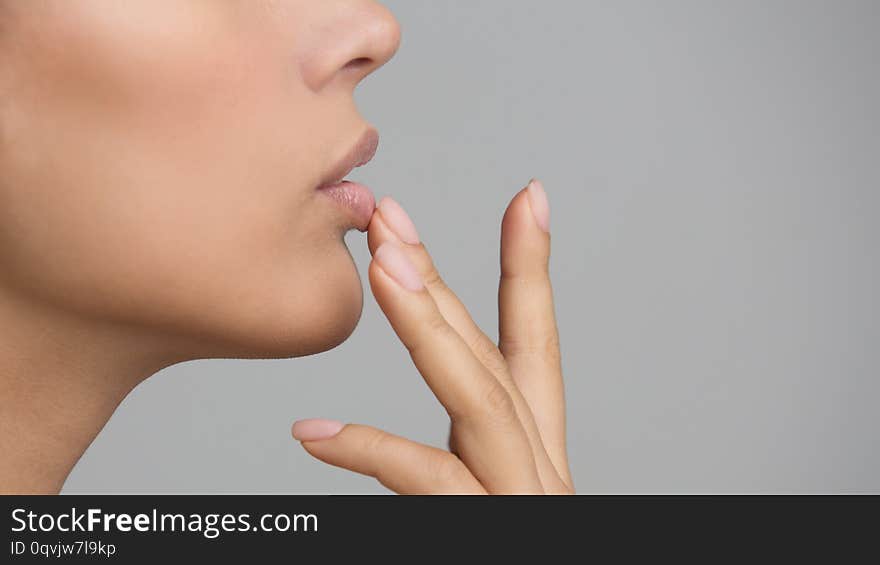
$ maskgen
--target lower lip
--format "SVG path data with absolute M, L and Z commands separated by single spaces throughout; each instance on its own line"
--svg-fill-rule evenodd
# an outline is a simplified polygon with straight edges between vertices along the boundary
M 318 192 L 327 195 L 340 207 L 346 211 L 351 227 L 363 232 L 367 231 L 371 219 L 376 206 L 374 195 L 369 188 L 361 184 L 348 181 L 343 181 L 339 183 L 319 188 Z

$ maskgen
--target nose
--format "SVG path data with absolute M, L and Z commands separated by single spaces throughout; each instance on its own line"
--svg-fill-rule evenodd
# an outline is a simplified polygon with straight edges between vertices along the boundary
M 331 83 L 340 82 L 352 89 L 367 76 L 388 62 L 400 47 L 401 35 L 400 24 L 386 7 L 372 0 L 342 0 L 338 2 L 324 1 L 327 8 L 326 16 L 321 25 L 313 28 L 315 34 L 314 49 L 304 63 L 302 70 L 307 84 L 315 91 L 321 90 Z

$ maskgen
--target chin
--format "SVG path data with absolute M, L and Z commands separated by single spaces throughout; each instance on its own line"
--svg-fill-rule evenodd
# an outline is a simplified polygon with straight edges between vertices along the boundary
M 288 284 L 277 285 L 282 289 L 288 287 L 288 292 L 262 289 L 263 300 L 256 301 L 260 307 L 246 307 L 242 310 L 227 312 L 229 323 L 224 325 L 223 335 L 216 341 L 211 354 L 199 356 L 205 358 L 281 359 L 308 356 L 328 351 L 340 345 L 352 335 L 362 316 L 364 297 L 361 279 L 350 256 L 345 263 L 314 277 L 306 289 L 291 295 Z M 230 305 L 237 308 L 243 305 L 239 303 Z M 278 300 L 286 295 L 287 300 Z
M 283 353 L 283 357 L 296 357 L 317 354 L 331 350 L 339 346 L 352 335 L 361 319 L 363 308 L 363 293 L 359 278 L 353 279 L 357 284 L 352 286 L 344 293 L 334 294 L 323 306 L 320 313 L 313 318 L 313 323 L 304 331 L 300 332 L 298 336 L 291 336 L 288 349 Z M 290 355 L 291 350 L 294 354 Z

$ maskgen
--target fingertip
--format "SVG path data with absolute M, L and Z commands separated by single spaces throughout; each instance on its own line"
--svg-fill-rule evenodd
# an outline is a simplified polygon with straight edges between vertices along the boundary
M 378 207 L 374 212 L 367 232 L 367 238 L 368 249 L 371 255 L 374 255 L 376 250 L 382 243 L 388 239 L 390 231 L 385 224 Z
M 387 241 L 381 244 L 374 254 L 374 262 L 390 277 L 399 285 L 409 291 L 421 291 L 424 287 L 424 282 L 416 267 L 407 255 L 399 243 L 392 241 Z
M 530 201 L 530 188 L 534 180 L 516 192 L 509 202 L 504 214 L 503 223 L 507 228 L 510 224 L 516 223 L 522 229 L 537 225 L 536 220 L 532 211 L 532 205 Z
M 549 202 L 542 182 L 537 179 L 532 179 L 527 186 L 519 190 L 510 201 L 502 219 L 502 232 L 509 232 L 508 238 L 513 236 L 517 237 L 540 234 L 549 234 L 549 223 L 550 219 Z
M 319 441 L 333 438 L 344 428 L 345 424 L 335 420 L 314 418 L 301 420 L 294 422 L 291 428 L 291 433 L 294 439 L 301 442 L 312 441 Z
M 537 224 L 544 232 L 549 233 L 550 219 L 550 211 L 548 198 L 542 182 L 534 177 L 529 183 L 526 189 L 530 206 L 534 219 Z
M 546 194 L 540 181 L 534 179 L 513 197 L 502 219 L 501 234 L 501 262 L 502 274 L 507 275 L 530 272 L 539 267 L 543 269 L 550 256 L 550 233 L 543 228 L 549 225 L 549 207 L 546 202 Z
M 418 245 L 421 241 L 417 230 L 409 215 L 399 203 L 389 196 L 384 196 L 380 201 L 377 207 L 386 225 L 400 241 L 413 245 Z

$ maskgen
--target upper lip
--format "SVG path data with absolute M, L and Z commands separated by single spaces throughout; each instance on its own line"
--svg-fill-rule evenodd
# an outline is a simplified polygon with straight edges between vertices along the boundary
M 341 160 L 337 162 L 324 178 L 319 187 L 331 186 L 341 181 L 354 169 L 364 165 L 371 161 L 377 151 L 379 142 L 379 134 L 375 128 L 369 127 L 361 136 Z

